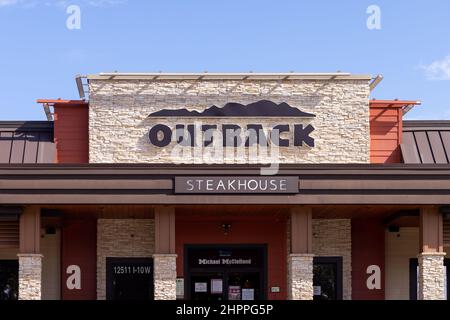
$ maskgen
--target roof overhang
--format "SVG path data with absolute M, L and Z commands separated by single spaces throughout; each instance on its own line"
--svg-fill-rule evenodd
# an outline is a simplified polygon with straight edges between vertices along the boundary
M 208 72 L 200 73 L 125 73 L 113 72 L 115 73 L 103 73 L 87 75 L 87 80 L 170 80 L 372 80 L 372 75 L 355 75 L 348 73 L 341 72 L 331 73 L 296 73 L 292 72 L 284 73 L 255 73 L 251 72 L 243 73 L 210 73 Z
M 255 165 L 139 165 L 135 164 L 99 165 L 89 165 L 18 165 L 0 166 L 0 204 L 11 205 L 37 204 L 41 205 L 58 204 L 156 204 L 174 205 L 197 204 L 277 204 L 292 205 L 297 204 L 326 205 L 330 204 L 373 205 L 399 204 L 406 205 L 433 205 L 450 204 L 450 165 L 407 165 L 403 164 L 383 165 L 368 164 L 318 165 L 281 165 L 278 175 L 298 177 L 299 185 L 297 194 L 174 194 L 174 177 L 179 176 L 260 176 L 260 167 Z
M 371 108 L 401 108 L 403 111 L 403 115 L 410 111 L 413 107 L 417 105 L 421 105 L 421 101 L 415 100 L 379 100 L 373 99 L 369 101 L 369 104 Z

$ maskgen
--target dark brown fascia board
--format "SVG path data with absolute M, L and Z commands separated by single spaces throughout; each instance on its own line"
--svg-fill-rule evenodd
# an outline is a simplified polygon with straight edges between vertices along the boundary
M 270 168 L 265 164 L 183 164 L 141 163 L 107 163 L 101 164 L 92 163 L 88 164 L 0 164 L 0 170 L 21 170 L 25 171 L 36 170 L 73 171 L 99 171 L 97 172 L 112 170 L 119 173 L 121 170 L 138 171 L 153 171 L 158 170 L 183 171 L 187 170 L 194 171 L 214 171 L 221 170 L 229 174 L 234 170 L 259 170 L 262 168 Z M 421 171 L 440 170 L 450 170 L 450 164 L 405 164 L 403 163 L 391 164 L 349 163 L 343 164 L 326 163 L 322 164 L 279 164 L 279 170 L 331 170 L 336 171 L 347 170 L 358 171 L 362 170 L 373 171 L 392 171 L 417 170 Z
M 53 131 L 54 127 L 54 123 L 51 121 L 0 121 L 0 131 Z
M 260 175 L 259 167 L 247 165 L 203 165 L 130 165 L 9 165 L 0 167 L 0 204 L 161 204 L 169 205 L 202 204 L 311 204 L 315 205 L 326 204 L 394 204 L 435 205 L 450 204 L 450 165 L 373 165 L 367 164 L 349 165 L 281 165 L 279 175 L 299 176 L 299 194 L 276 195 L 210 194 L 206 195 L 198 194 L 193 195 L 173 194 L 173 178 L 178 175 L 203 176 L 221 175 L 226 176 L 249 175 Z
M 450 130 L 450 120 L 404 120 L 403 123 L 403 131 L 431 131 L 446 130 Z

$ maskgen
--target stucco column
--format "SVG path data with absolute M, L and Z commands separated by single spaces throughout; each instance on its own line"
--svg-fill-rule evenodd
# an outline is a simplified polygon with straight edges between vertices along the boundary
M 445 277 L 444 260 L 445 252 L 443 252 L 443 218 L 439 211 L 438 207 L 425 207 L 421 209 L 420 218 L 420 244 L 421 252 L 418 256 L 418 300 L 445 300 Z
M 176 268 L 175 239 L 175 208 L 170 206 L 159 206 L 155 208 L 155 254 L 153 255 L 154 271 L 154 300 L 176 300 L 176 281 L 177 273 Z
M 20 218 L 20 251 L 18 255 L 19 263 L 19 300 L 41 300 L 42 256 L 40 253 L 40 207 L 27 207 L 21 215 Z
M 291 251 L 288 260 L 288 298 L 292 300 L 313 300 L 313 264 L 312 243 L 312 210 L 310 207 L 298 206 L 291 209 Z

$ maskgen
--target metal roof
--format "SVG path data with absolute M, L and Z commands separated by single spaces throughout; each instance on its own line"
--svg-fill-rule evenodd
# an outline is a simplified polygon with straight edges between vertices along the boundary
M 402 156 L 405 163 L 418 164 L 449 164 L 450 154 L 450 121 L 434 120 L 427 121 L 425 120 L 417 120 L 413 121 L 403 121 L 403 141 L 401 145 Z
M 39 163 L 54 163 L 55 159 L 55 153 L 56 149 L 53 139 L 53 122 L 47 121 L 0 121 L 0 163 L 5 164 L 17 164 L 28 163 L 32 164 Z

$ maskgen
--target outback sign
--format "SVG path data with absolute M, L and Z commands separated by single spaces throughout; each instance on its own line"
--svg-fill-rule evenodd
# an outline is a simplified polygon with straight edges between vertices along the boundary
M 201 124 L 176 123 L 170 126 L 159 122 L 150 128 L 148 137 L 151 144 L 157 147 L 167 147 L 175 137 L 176 144 L 187 147 L 208 147 L 218 143 L 225 147 L 248 147 L 253 145 L 266 146 L 272 144 L 279 147 L 302 146 L 314 147 L 314 138 L 310 136 L 315 128 L 310 124 L 291 124 L 283 123 L 279 120 L 286 119 L 292 120 L 299 118 L 315 118 L 314 114 L 304 112 L 283 102 L 279 104 L 266 100 L 263 100 L 246 105 L 235 103 L 228 103 L 222 108 L 213 106 L 201 112 L 184 109 L 171 110 L 165 109 L 150 114 L 148 118 L 180 119 L 185 118 L 194 119 Z M 241 119 L 276 118 L 280 123 L 264 130 L 263 123 L 252 123 L 242 126 L 232 123 L 220 124 L 203 124 L 201 120 L 208 118 L 231 118 Z M 216 137 L 218 132 L 220 138 Z M 220 141 L 216 142 L 214 137 Z

